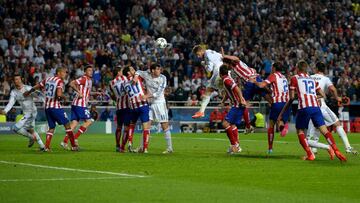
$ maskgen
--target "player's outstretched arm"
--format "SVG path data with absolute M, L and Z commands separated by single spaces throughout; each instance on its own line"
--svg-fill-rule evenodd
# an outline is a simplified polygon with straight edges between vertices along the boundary
M 38 84 L 34 86 L 28 91 L 24 92 L 23 96 L 26 97 L 27 97 L 31 94 L 42 87 L 40 86 L 42 85 Z
M 221 46 L 221 51 L 222 57 L 223 59 L 227 59 L 232 61 L 239 62 L 240 60 L 238 57 L 234 56 L 226 55 L 224 52 L 223 46 L 222 48 Z
M 15 103 L 16 101 L 14 92 L 12 91 L 10 95 L 9 101 L 4 110 L 0 110 L 0 114 L 4 114 L 3 115 L 7 114 L 7 112 L 9 112 Z
M 342 99 L 343 98 L 339 97 L 337 90 L 334 85 L 330 85 L 332 86 L 329 86 L 329 92 L 331 92 L 331 93 L 335 98 L 338 102 L 340 105 L 342 103 Z

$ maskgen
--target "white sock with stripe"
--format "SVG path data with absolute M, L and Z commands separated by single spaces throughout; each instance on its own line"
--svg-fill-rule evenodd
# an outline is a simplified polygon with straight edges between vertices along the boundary
M 172 150 L 173 150 L 172 145 L 172 143 L 171 132 L 169 128 L 168 129 L 164 131 L 164 136 L 167 143 L 167 149 Z
M 310 147 L 315 148 L 317 148 L 329 150 L 330 148 L 330 146 L 326 144 L 321 143 L 313 140 L 307 140 Z
M 36 140 L 40 147 L 40 148 L 44 148 L 45 147 L 43 142 L 42 142 L 41 138 L 37 132 L 35 130 L 33 134 L 35 136 Z
M 205 110 L 210 101 L 210 96 L 205 94 L 203 97 L 201 104 L 201 106 L 199 111 L 201 112 L 205 112 Z

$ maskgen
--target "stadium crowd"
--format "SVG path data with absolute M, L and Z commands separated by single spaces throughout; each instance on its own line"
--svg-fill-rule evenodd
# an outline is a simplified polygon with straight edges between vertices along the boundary
M 183 0 L 68 0 L 61 1 L 51 0 L 27 0 L 23 1 L 1 0 L 0 9 L 0 100 L 8 99 L 11 87 L 11 77 L 16 72 L 23 74 L 26 83 L 34 85 L 43 79 L 54 74 L 56 67 L 63 66 L 68 68 L 70 77 L 66 82 L 83 75 L 83 64 L 90 63 L 95 65 L 94 78 L 94 90 L 106 90 L 109 82 L 113 77 L 113 68 L 118 65 L 123 66 L 130 63 L 140 69 L 146 69 L 152 61 L 156 61 L 164 67 L 164 74 L 168 79 L 169 88 L 165 91 L 169 100 L 184 101 L 186 105 L 198 105 L 204 92 L 207 76 L 199 60 L 190 52 L 193 46 L 200 43 L 218 51 L 223 46 L 226 52 L 238 56 L 251 67 L 255 68 L 264 78 L 270 73 L 272 63 L 276 60 L 283 63 L 289 76 L 293 73 L 296 61 L 303 58 L 313 67 L 318 60 L 327 64 L 327 73 L 332 79 L 341 94 L 346 95 L 353 101 L 360 101 L 360 5 L 347 0 L 339 1 L 330 1 L 252 0 L 239 1 L 233 0 L 222 1 L 218 0 L 197 1 Z M 158 37 L 165 37 L 172 47 L 161 50 L 154 47 L 154 40 Z M 71 88 L 67 87 L 69 100 L 73 97 Z M 108 100 L 107 96 L 93 99 Z

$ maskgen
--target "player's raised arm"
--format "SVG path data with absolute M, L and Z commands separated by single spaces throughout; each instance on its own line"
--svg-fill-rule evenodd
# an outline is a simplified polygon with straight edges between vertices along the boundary
M 42 82 L 34 86 L 28 91 L 24 92 L 23 96 L 26 97 L 27 97 L 34 92 L 39 89 L 45 86 L 43 85 L 45 82 L 45 78 Z
M 221 48 L 221 53 L 223 60 L 225 59 L 226 61 L 226 59 L 231 61 L 238 62 L 241 60 L 236 56 L 226 55 L 224 52 L 224 50 L 222 46 Z

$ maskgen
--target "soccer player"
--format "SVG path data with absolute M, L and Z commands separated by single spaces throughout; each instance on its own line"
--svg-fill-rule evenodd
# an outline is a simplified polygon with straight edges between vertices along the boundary
M 150 104 L 150 123 L 155 122 L 160 123 L 163 131 L 165 139 L 167 143 L 167 149 L 162 153 L 167 154 L 173 152 L 171 133 L 169 126 L 168 117 L 168 112 L 165 99 L 164 92 L 167 84 L 167 80 L 165 76 L 161 74 L 162 69 L 161 69 L 160 65 L 156 64 L 152 64 L 150 67 L 150 71 L 142 71 L 138 70 L 135 74 L 134 81 L 138 81 L 139 77 L 143 78 L 145 86 L 147 90 L 148 99 Z
M 11 92 L 9 101 L 4 110 L 0 110 L 0 114 L 7 114 L 11 109 L 17 100 L 20 105 L 22 109 L 24 115 L 22 119 L 15 124 L 12 129 L 16 133 L 28 138 L 29 142 L 28 147 L 32 147 L 35 141 L 39 144 L 40 150 L 43 151 L 45 147 L 38 133 L 34 129 L 35 125 L 35 121 L 37 114 L 37 109 L 33 99 L 37 97 L 34 93 L 27 97 L 24 97 L 23 93 L 30 90 L 32 86 L 25 85 L 23 84 L 21 75 L 15 74 L 13 78 L 15 87 Z
M 265 98 L 271 105 L 272 103 L 272 99 L 270 95 L 267 93 L 272 92 L 266 87 L 260 88 L 250 81 L 251 78 L 255 78 L 255 80 L 259 83 L 263 81 L 255 69 L 251 68 L 246 64 L 239 59 L 238 57 L 234 56 L 225 55 L 223 49 L 221 49 L 223 60 L 225 64 L 229 65 L 230 68 L 236 75 L 239 78 L 243 81 L 243 89 L 242 93 L 244 97 L 245 100 L 248 101 L 252 100 L 255 94 L 259 94 Z M 244 118 L 246 126 L 245 132 L 246 134 L 254 131 L 254 128 L 251 126 L 249 113 L 247 107 L 244 112 Z
M 116 67 L 115 73 L 116 75 L 114 79 L 110 83 L 110 87 L 112 94 L 111 93 L 112 99 L 116 101 L 116 106 L 117 126 L 115 134 L 116 148 L 116 152 L 125 152 L 125 147 L 127 140 L 129 140 L 128 151 L 133 153 L 132 144 L 132 139 L 135 126 L 133 122 L 130 127 L 131 115 L 130 117 L 131 111 L 129 108 L 129 99 L 127 94 L 125 90 L 125 85 L 128 81 L 127 77 L 123 76 L 123 69 L 120 67 Z M 124 127 L 124 132 L 121 143 L 121 136 L 123 125 Z
M 63 94 L 64 84 L 64 80 L 67 75 L 67 71 L 64 67 L 60 67 L 56 69 L 56 75 L 43 80 L 38 84 L 28 91 L 24 93 L 25 98 L 26 97 L 36 90 L 41 88 L 45 88 L 45 111 L 48 123 L 49 129 L 46 134 L 45 151 L 50 151 L 51 140 L 55 130 L 56 124 L 64 125 L 66 132 L 70 140 L 72 148 L 70 149 L 73 151 L 78 151 L 77 145 L 75 144 L 73 131 L 71 129 L 70 123 L 65 112 L 62 107 L 60 101 L 65 99 L 65 96 Z
M 123 69 L 123 75 L 127 77 L 128 81 L 124 86 L 125 91 L 129 98 L 129 103 L 132 113 L 128 116 L 131 116 L 132 124 L 136 125 L 136 121 L 140 118 L 142 123 L 143 131 L 143 137 L 141 145 L 138 151 L 140 153 L 148 153 L 148 148 L 150 132 L 149 106 L 147 100 L 148 96 L 145 92 L 143 85 L 143 79 L 139 77 L 138 81 L 133 80 L 136 71 L 132 66 L 128 66 Z
M 346 157 L 339 151 L 337 147 L 334 139 L 331 133 L 327 129 L 317 101 L 317 92 L 322 96 L 324 96 L 324 92 L 320 88 L 317 82 L 307 74 L 308 63 L 302 60 L 297 63 L 297 69 L 298 73 L 291 78 L 290 85 L 290 90 L 289 94 L 290 98 L 282 110 L 277 120 L 281 131 L 283 127 L 281 123 L 284 114 L 293 102 L 295 98 L 295 91 L 297 92 L 297 96 L 299 101 L 297 114 L 296 121 L 296 127 L 299 140 L 300 143 L 308 155 L 303 159 L 311 161 L 315 159 L 315 156 L 311 150 L 305 136 L 304 130 L 307 129 L 310 119 L 314 124 L 314 126 L 320 130 L 320 131 L 325 137 L 337 157 L 342 161 L 346 161 Z M 334 155 L 330 153 L 330 158 Z
M 226 65 L 222 65 L 220 68 L 220 76 L 223 82 L 224 89 L 226 93 L 224 99 L 223 97 L 222 104 L 228 99 L 230 99 L 232 104 L 233 105 L 223 121 L 223 127 L 224 127 L 228 137 L 231 145 L 228 152 L 230 153 L 241 152 L 241 149 L 239 144 L 238 131 L 237 127 L 241 122 L 242 117 L 245 109 L 246 102 L 243 97 L 241 90 L 234 80 L 233 80 L 229 74 L 230 68 Z
M 342 126 L 338 118 L 332 110 L 327 106 L 324 98 L 320 98 L 320 107 L 326 126 L 334 126 L 337 132 L 344 144 L 346 153 L 359 154 L 350 144 L 347 135 Z M 318 82 L 320 87 L 323 92 L 329 92 L 335 97 L 337 101 L 341 103 L 342 98 L 338 96 L 337 91 L 330 79 L 324 75 L 325 68 L 325 64 L 319 61 L 316 65 L 316 74 L 310 76 L 317 82 Z M 330 150 L 330 146 L 319 142 L 318 143 L 320 134 L 318 130 L 314 126 L 310 120 L 307 133 L 307 137 L 309 144 L 312 148 L 313 152 L 315 153 L 317 152 L 316 148 L 320 148 Z
M 282 66 L 279 62 L 275 62 L 272 66 L 272 72 L 267 79 L 261 82 L 257 82 L 255 78 L 251 78 L 250 81 L 255 83 L 258 87 L 263 88 L 267 86 L 267 85 L 271 85 L 272 97 L 273 102 L 271 106 L 269 121 L 268 134 L 268 154 L 272 153 L 273 149 L 274 132 L 274 128 L 279 114 L 285 105 L 289 98 L 288 82 L 285 76 L 281 74 Z M 283 114 L 281 122 L 283 122 L 282 125 L 287 125 L 288 120 L 290 115 L 290 108 Z M 287 132 L 287 128 L 285 126 L 281 132 L 281 136 L 285 136 Z
M 206 90 L 205 94 L 202 99 L 200 110 L 193 115 L 192 118 L 197 119 L 195 118 L 200 118 L 204 117 L 204 113 L 212 95 L 216 95 L 216 90 L 219 89 L 216 83 L 219 79 L 219 69 L 222 64 L 223 64 L 222 59 L 222 55 L 219 53 L 215 51 L 211 50 L 207 50 L 201 46 L 199 45 L 195 45 L 192 51 L 198 58 L 204 60 L 205 64 L 205 68 L 207 72 L 212 74 L 207 87 L 206 86 Z
M 76 80 L 71 81 L 69 85 L 73 88 L 76 93 L 77 93 L 72 103 L 71 110 L 71 121 L 70 126 L 73 132 L 79 123 L 79 121 L 84 120 L 84 123 L 80 127 L 74 137 L 76 145 L 78 146 L 78 139 L 80 135 L 84 133 L 87 129 L 94 121 L 91 117 L 90 112 L 87 107 L 89 99 L 91 94 L 93 69 L 92 65 L 89 64 L 84 67 L 84 75 Z M 66 134 L 61 144 L 64 149 L 68 149 L 68 136 Z M 99 94 L 97 91 L 94 95 L 95 94 Z

